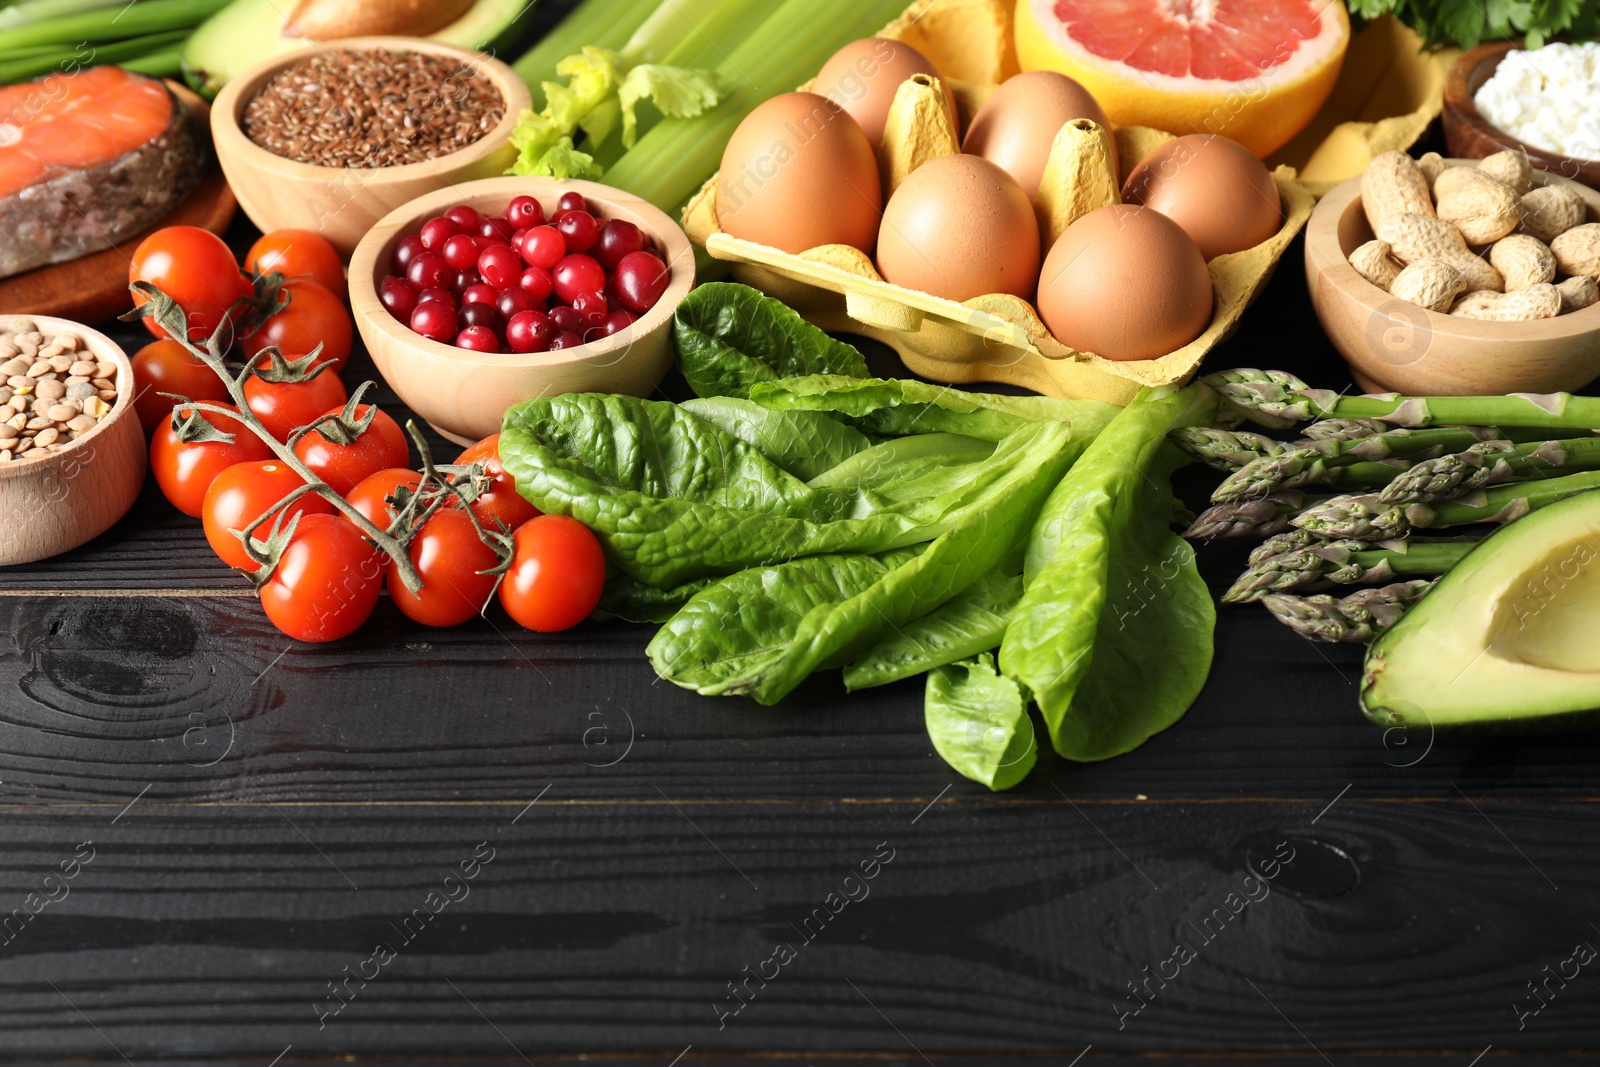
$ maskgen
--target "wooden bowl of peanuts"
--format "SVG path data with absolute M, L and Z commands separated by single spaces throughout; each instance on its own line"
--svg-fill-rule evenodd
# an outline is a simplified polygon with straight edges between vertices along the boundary
M 122 349 L 103 334 L 68 320 L 41 316 L 0 316 L 0 467 L 0 566 L 41 560 L 79 546 L 102 533 L 129 510 L 142 487 L 146 465 L 145 440 L 133 406 L 132 367 Z
M 523 110 L 532 107 L 529 89 L 511 67 L 482 53 L 426 39 L 399 37 L 361 37 L 322 42 L 276 56 L 229 81 L 211 107 L 211 125 L 218 161 L 245 214 L 264 232 L 285 228 L 309 229 L 326 237 L 347 261 L 366 232 L 390 211 L 428 192 L 505 173 L 518 154 L 508 139 Z M 449 118 L 451 134 L 413 143 L 405 136 L 411 128 Z M 366 117 L 376 134 L 366 142 L 339 123 L 347 113 Z M 467 112 L 468 105 L 481 109 L 486 93 L 498 97 L 499 112 Z M 303 81 L 324 81 L 325 91 L 312 92 L 289 81 L 303 71 Z
M 1340 184 L 1319 203 L 1306 228 L 1305 263 L 1311 299 L 1326 334 L 1347 361 L 1359 386 L 1370 392 L 1394 391 L 1416 395 L 1472 395 L 1577 390 L 1600 374 L 1600 192 L 1529 165 L 1526 156 L 1506 151 L 1480 160 L 1443 159 L 1431 153 L 1416 161 L 1397 151 L 1376 156 L 1363 175 Z

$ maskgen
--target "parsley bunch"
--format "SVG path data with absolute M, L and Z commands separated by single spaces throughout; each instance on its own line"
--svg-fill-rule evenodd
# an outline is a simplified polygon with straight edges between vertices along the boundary
M 1421 35 L 1428 46 L 1453 45 L 1469 49 L 1484 40 L 1523 37 L 1528 48 L 1539 48 L 1550 38 L 1560 35 L 1576 39 L 1600 36 L 1600 0 L 1349 0 L 1350 14 L 1366 20 L 1389 14 Z

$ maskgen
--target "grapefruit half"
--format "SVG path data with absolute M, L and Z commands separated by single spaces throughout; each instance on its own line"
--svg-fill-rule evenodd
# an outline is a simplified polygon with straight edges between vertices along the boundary
M 1114 125 L 1147 125 L 1177 134 L 1214 133 L 1236 140 L 1261 158 L 1285 144 L 1312 120 L 1336 83 L 1350 36 L 1348 16 L 1341 0 L 1017 0 L 1015 23 L 1021 69 L 1049 69 L 1068 75 L 1091 92 Z

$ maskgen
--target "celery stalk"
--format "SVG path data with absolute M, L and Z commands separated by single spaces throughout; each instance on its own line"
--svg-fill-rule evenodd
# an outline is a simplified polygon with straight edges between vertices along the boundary
M 785 0 L 767 20 L 717 67 L 718 78 L 729 93 L 712 111 L 692 119 L 664 119 L 605 173 L 603 181 L 636 194 L 673 213 L 719 168 L 722 151 L 741 121 L 760 103 L 810 80 L 837 49 L 854 40 L 872 35 L 903 12 L 908 0 Z
M 556 78 L 556 66 L 562 60 L 589 45 L 616 50 L 628 44 L 632 35 L 652 13 L 651 5 L 634 0 L 585 0 L 526 53 L 513 64 L 513 68 L 529 87 L 533 96 L 533 108 L 537 111 L 545 106 L 542 83 Z
M 44 44 L 70 45 L 118 40 L 161 32 L 192 28 L 205 18 L 228 4 L 229 0 L 143 0 L 114 10 L 98 10 L 45 19 L 12 29 L 0 31 L 0 55 L 9 54 L 12 49 Z

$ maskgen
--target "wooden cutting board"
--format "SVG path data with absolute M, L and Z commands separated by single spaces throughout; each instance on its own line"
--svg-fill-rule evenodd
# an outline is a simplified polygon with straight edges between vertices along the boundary
M 127 286 L 130 258 L 140 242 L 152 231 L 170 225 L 193 225 L 221 235 L 237 211 L 237 201 L 213 159 L 201 183 L 169 214 L 150 227 L 108 249 L 72 260 L 0 279 L 0 312 L 57 316 L 93 325 L 111 318 L 133 307 Z M 209 140 L 209 103 L 180 84 L 170 81 L 168 85 L 188 107 Z

